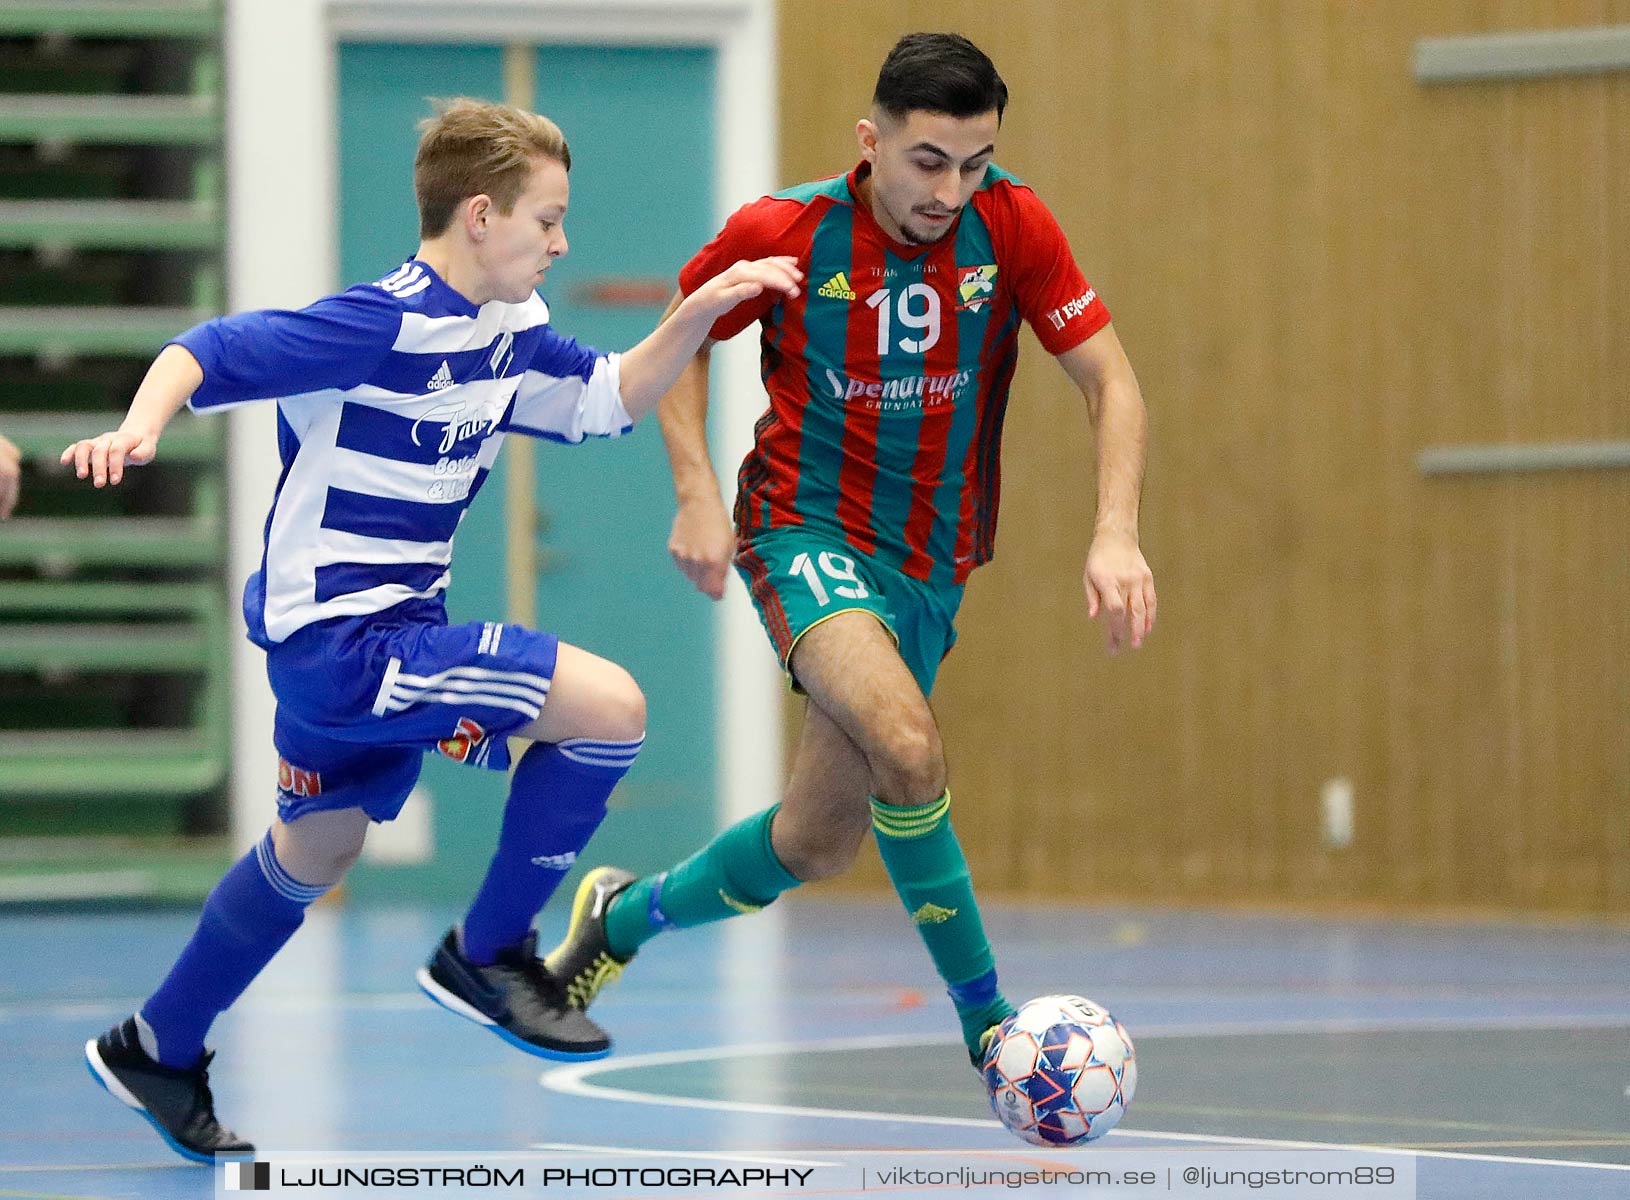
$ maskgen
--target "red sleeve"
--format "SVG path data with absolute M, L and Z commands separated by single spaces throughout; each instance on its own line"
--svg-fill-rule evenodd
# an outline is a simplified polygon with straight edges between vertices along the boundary
M 808 210 L 800 201 L 765 197 L 737 209 L 717 236 L 694 255 L 679 273 L 679 288 L 687 297 L 711 278 L 740 260 L 753 260 L 773 255 L 790 255 L 798 258 L 801 268 L 808 262 L 808 236 L 799 237 L 801 219 Z M 727 340 L 764 317 L 779 299 L 779 293 L 767 292 L 752 300 L 744 302 L 717 320 L 709 334 L 714 341 Z
M 1027 187 L 1002 180 L 986 193 L 990 198 L 990 225 L 997 244 L 999 275 L 1005 279 L 1020 315 L 1031 325 L 1045 349 L 1055 357 L 1081 344 L 1110 321 L 1110 312 L 1086 280 L 1074 258 L 1065 235 L 1048 207 Z

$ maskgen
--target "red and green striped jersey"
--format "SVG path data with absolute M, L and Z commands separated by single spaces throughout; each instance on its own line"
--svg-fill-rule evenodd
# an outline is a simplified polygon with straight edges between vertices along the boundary
M 929 583 L 959 584 L 992 555 L 999 493 L 999 439 L 1016 361 L 1019 322 L 1028 321 L 1049 353 L 1062 355 L 1108 324 L 1110 314 L 1081 274 L 1057 220 L 1031 190 L 993 164 L 947 234 L 931 245 L 903 245 L 886 235 L 855 191 L 870 166 L 864 162 L 848 175 L 807 184 L 745 205 L 681 271 L 680 288 L 687 294 L 738 260 L 795 255 L 807 278 L 798 298 L 771 295 L 739 306 L 713 326 L 712 337 L 721 341 L 761 322 L 762 374 L 770 402 L 737 479 L 736 526 L 743 540 L 773 528 L 800 525 L 833 530 L 858 552 Z

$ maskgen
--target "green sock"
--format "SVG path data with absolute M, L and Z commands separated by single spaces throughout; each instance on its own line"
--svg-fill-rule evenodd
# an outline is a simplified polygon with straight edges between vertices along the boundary
M 896 890 L 912 918 L 955 1005 L 970 1054 L 978 1053 L 980 1034 L 1013 1010 L 997 987 L 994 957 L 980 918 L 967 865 L 949 820 L 950 795 L 948 790 L 935 801 L 924 806 L 899 806 L 872 799 L 873 822 L 880 855 Z
M 729 827 L 697 853 L 662 874 L 642 878 L 617 895 L 606 913 L 606 931 L 612 954 L 625 959 L 633 955 L 641 945 L 663 929 L 689 927 L 760 910 L 799 882 L 780 861 L 771 846 L 770 828 L 779 804 Z

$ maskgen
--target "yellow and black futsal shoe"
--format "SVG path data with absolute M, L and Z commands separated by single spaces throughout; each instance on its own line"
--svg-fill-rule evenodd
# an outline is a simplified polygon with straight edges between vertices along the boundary
M 602 865 L 590 871 L 582 879 L 575 894 L 567 935 L 544 959 L 549 972 L 564 985 L 569 1003 L 576 1009 L 586 1010 L 604 987 L 616 980 L 632 957 L 620 958 L 611 952 L 606 931 L 606 916 L 612 900 L 635 881 L 635 876 L 626 870 Z
M 1000 1021 L 990 1026 L 981 1033 L 979 1037 L 977 1050 L 970 1050 L 970 1059 L 975 1069 L 983 1073 L 991 1045 L 1000 1028 Z
M 194 1162 L 212 1164 L 215 1155 L 253 1155 L 254 1146 L 217 1122 L 207 1071 L 214 1052 L 204 1052 L 190 1068 L 171 1068 L 152 1058 L 142 1047 L 133 1016 L 85 1045 L 85 1058 L 93 1077 L 112 1095 L 144 1117 L 177 1153 Z
M 422 990 L 445 1009 L 487 1028 L 514 1046 L 535 1056 L 564 1061 L 585 1061 L 607 1056 L 612 1042 L 604 1030 L 567 1002 L 565 989 L 536 956 L 537 934 L 531 932 L 520 945 L 499 951 L 493 965 L 478 965 L 464 955 L 457 929 L 450 929 L 427 965 L 415 976 Z

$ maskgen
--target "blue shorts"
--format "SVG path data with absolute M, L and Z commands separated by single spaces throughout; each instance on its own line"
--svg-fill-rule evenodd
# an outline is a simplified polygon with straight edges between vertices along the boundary
M 278 810 L 285 823 L 311 811 L 360 807 L 376 822 L 394 819 L 419 776 L 423 754 L 432 750 L 469 765 L 507 771 L 510 764 L 507 736 L 538 718 L 550 690 L 558 652 L 556 636 L 518 626 L 484 622 L 450 625 L 439 602 L 409 602 L 382 613 L 319 622 L 301 629 L 267 650 L 267 670 L 277 702 L 273 741 L 279 754 Z

